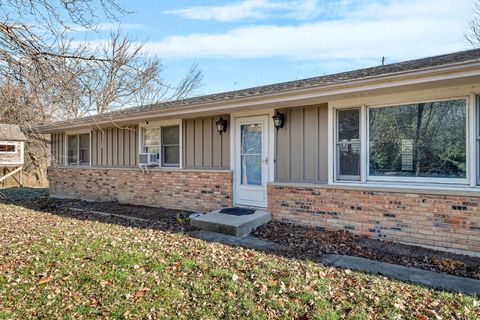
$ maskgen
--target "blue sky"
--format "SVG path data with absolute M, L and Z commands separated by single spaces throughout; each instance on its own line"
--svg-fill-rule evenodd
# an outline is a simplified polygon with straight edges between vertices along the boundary
M 166 78 L 174 83 L 186 72 L 192 63 L 197 62 L 205 74 L 203 86 L 196 94 L 205 94 L 303 78 L 377 65 L 381 63 L 382 56 L 387 56 L 387 63 L 462 50 L 471 48 L 462 37 L 472 13 L 474 0 L 337 0 L 327 1 L 305 0 L 251 0 L 223 1 L 217 0 L 205 2 L 187 0 L 165 1 L 124 1 L 124 7 L 132 13 L 120 19 L 122 29 L 135 39 L 147 41 L 148 51 L 162 58 L 166 68 Z M 91 41 L 93 36 L 101 39 L 106 35 L 101 32 L 95 35 L 86 35 Z M 112 28 L 110 24 L 100 25 L 101 30 Z

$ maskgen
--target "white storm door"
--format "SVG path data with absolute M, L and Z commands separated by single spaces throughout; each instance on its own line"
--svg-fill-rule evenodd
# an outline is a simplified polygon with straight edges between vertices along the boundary
M 268 116 L 254 116 L 256 117 L 240 118 L 236 118 L 236 137 L 235 144 L 236 148 L 235 155 L 235 204 L 242 205 L 263 207 L 267 207 L 267 193 L 266 186 L 268 179 Z

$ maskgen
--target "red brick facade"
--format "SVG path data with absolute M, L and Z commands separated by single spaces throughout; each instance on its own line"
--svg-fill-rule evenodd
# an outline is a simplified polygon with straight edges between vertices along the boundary
M 470 196 L 436 195 L 429 194 L 376 191 L 353 190 L 331 187 L 300 186 L 277 184 L 270 184 L 268 188 L 268 206 L 273 219 L 313 226 L 323 229 L 335 230 L 342 229 L 380 239 L 448 249 L 458 251 L 466 251 L 480 253 L 480 197 Z
M 209 211 L 232 205 L 232 175 L 230 171 L 169 170 L 159 169 L 153 169 L 144 174 L 139 168 L 128 168 L 50 167 L 48 173 L 50 184 L 50 194 L 54 197 L 61 197 L 100 201 L 117 201 L 121 203 L 126 203 L 198 211 Z

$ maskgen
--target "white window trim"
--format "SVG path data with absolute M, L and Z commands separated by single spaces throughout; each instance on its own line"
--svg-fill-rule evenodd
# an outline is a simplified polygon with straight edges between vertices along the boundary
M 81 167 L 92 166 L 92 131 L 90 130 L 77 130 L 75 131 L 68 131 L 64 133 L 64 150 L 66 151 L 64 155 L 64 166 Z M 68 161 L 68 136 L 86 134 L 88 133 L 89 135 L 89 164 L 69 164 Z
M 347 108 L 335 109 L 335 128 L 338 128 L 338 111 L 340 110 L 344 111 L 353 110 L 359 110 L 359 137 L 360 151 L 361 149 L 360 156 L 360 175 L 357 179 L 357 176 L 343 175 L 338 174 L 339 167 L 338 150 L 338 145 L 342 142 L 339 142 L 338 135 L 338 130 L 335 130 L 334 135 L 334 151 L 335 155 L 334 164 L 335 172 L 334 170 L 335 181 L 343 181 L 362 182 L 362 171 L 363 167 L 361 157 L 362 159 L 363 146 L 364 144 L 362 138 L 362 107 L 351 107 Z M 352 142 L 343 142 L 349 144 L 355 144 Z
M 183 169 L 183 123 L 182 119 L 168 119 L 170 120 L 152 121 L 147 120 L 139 124 L 139 148 L 138 153 L 142 153 L 144 145 L 143 142 L 143 129 L 154 129 L 158 128 L 160 132 L 159 143 L 160 151 L 160 157 L 158 165 L 159 168 L 172 169 L 172 170 L 179 169 Z M 162 166 L 162 132 L 161 127 L 167 127 L 174 126 L 179 125 L 179 166 L 173 166 L 169 165 L 167 166 Z
M 361 105 L 354 105 L 337 107 L 333 106 L 329 109 L 329 117 L 328 121 L 329 125 L 329 174 L 328 184 L 339 185 L 357 185 L 361 184 L 372 185 L 378 185 L 382 183 L 398 183 L 404 186 L 423 186 L 427 187 L 431 186 L 454 187 L 477 187 L 476 182 L 476 170 L 477 163 L 475 157 L 476 148 L 475 133 L 475 94 L 468 95 L 428 99 L 422 100 L 397 102 L 389 104 Z M 393 177 L 369 176 L 369 161 L 368 157 L 369 151 L 368 140 L 369 136 L 368 129 L 368 109 L 371 108 L 389 107 L 421 103 L 440 101 L 458 100 L 461 99 L 466 100 L 466 178 L 436 178 L 402 177 Z M 337 110 L 346 110 L 356 108 L 360 108 L 361 153 L 360 157 L 361 174 L 360 181 L 356 180 L 350 180 L 338 179 L 337 174 L 337 156 L 336 152 L 337 118 Z
M 8 145 L 13 146 L 15 147 L 15 151 L 0 151 L 0 154 L 16 154 L 18 152 L 18 148 L 16 143 L 12 142 L 1 142 L 0 140 L 0 145 Z

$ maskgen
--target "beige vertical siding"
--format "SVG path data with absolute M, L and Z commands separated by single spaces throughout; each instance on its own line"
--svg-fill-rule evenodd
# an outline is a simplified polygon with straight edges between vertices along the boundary
M 227 132 L 225 132 L 221 135 L 217 132 L 215 124 L 219 117 L 211 117 L 192 119 L 187 119 L 183 121 L 183 159 L 184 167 L 189 168 L 230 168 L 230 121 L 229 116 L 223 116 L 228 122 Z
M 65 137 L 64 133 L 54 133 L 56 134 L 51 134 L 51 159 L 52 165 L 63 165 L 65 161 Z
M 138 127 L 134 126 L 130 126 L 129 128 L 113 128 L 97 129 L 92 131 L 92 166 L 136 166 L 138 163 Z
M 276 136 L 276 156 L 275 177 L 276 181 L 313 181 L 326 182 L 328 178 L 327 139 L 327 104 L 323 105 L 293 108 L 280 110 L 285 116 L 285 126 L 277 131 Z
M 91 162 L 92 166 L 138 166 L 138 126 L 131 126 L 127 128 L 114 128 L 96 129 L 91 131 Z M 65 162 L 66 149 L 65 151 L 65 133 L 56 133 L 51 135 L 51 142 L 52 164 L 63 165 Z

